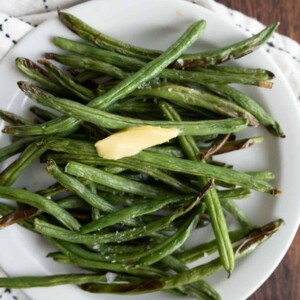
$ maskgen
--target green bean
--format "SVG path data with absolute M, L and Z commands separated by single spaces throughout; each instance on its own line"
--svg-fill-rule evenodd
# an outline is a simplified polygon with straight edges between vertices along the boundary
M 15 208 L 12 207 L 6 204 L 0 202 L 0 215 L 3 216 L 4 216 L 8 214 L 13 212 Z M 18 224 L 27 229 L 30 230 L 34 231 L 33 225 L 29 222 L 25 220 L 21 221 Z
M 206 86 L 214 92 L 233 101 L 237 103 L 244 108 L 250 113 L 257 118 L 258 121 L 264 126 L 274 135 L 280 137 L 286 137 L 282 130 L 279 123 L 262 108 L 260 104 L 259 104 L 254 100 L 250 97 L 243 93 L 237 90 L 232 87 L 225 85 L 210 85 L 212 84 Z
M 32 122 L 14 113 L 8 112 L 9 111 L 0 110 L 0 119 L 1 119 L 6 122 L 10 123 L 10 124 L 18 126 L 19 125 L 31 125 L 32 123 Z
M 106 282 L 106 275 L 90 274 L 65 274 L 59 275 L 37 276 L 15 277 L 4 278 L 0 278 L 0 287 L 11 288 L 25 288 L 44 287 L 60 285 L 69 284 L 78 284 L 78 285 L 86 283 L 97 282 Z M 125 275 L 117 274 L 116 280 L 126 281 L 128 277 Z
M 29 78 L 34 80 L 40 84 L 46 89 L 55 93 L 59 95 L 67 95 L 66 91 L 64 88 L 60 86 L 60 84 L 53 80 L 50 75 L 46 71 L 30 60 L 26 58 L 18 57 L 15 62 L 18 69 Z
M 181 86 L 174 84 L 168 84 L 170 83 L 161 85 L 142 89 L 138 90 L 133 93 L 135 95 L 149 95 L 155 97 L 163 98 L 168 100 L 178 105 L 179 106 L 188 104 L 194 106 L 201 107 L 214 112 L 218 114 L 230 117 L 244 118 L 248 120 L 249 125 L 256 126 L 258 125 L 258 121 L 254 117 L 241 107 L 237 105 L 224 100 L 205 91 Z
M 220 200 L 223 201 L 228 201 L 238 199 L 242 199 L 247 198 L 251 196 L 251 191 L 247 189 L 243 188 L 232 188 L 234 189 L 226 190 L 218 190 L 217 192 Z
M 76 53 L 84 56 L 85 57 L 89 57 L 109 64 L 128 69 L 133 71 L 142 68 L 146 63 L 142 60 L 124 55 L 114 52 L 101 49 L 85 43 L 71 40 L 60 37 L 53 37 L 53 44 L 62 49 Z
M 273 172 L 267 171 L 250 171 L 252 172 L 247 172 L 247 174 L 248 174 L 255 177 L 255 178 L 265 180 L 271 180 L 275 179 L 275 174 Z
M 281 191 L 273 188 L 270 184 L 265 181 L 256 178 L 248 174 L 229 169 L 203 163 L 204 162 L 195 162 L 188 160 L 150 152 L 143 151 L 130 159 L 132 161 L 136 161 L 137 164 L 139 160 L 140 161 L 150 163 L 154 167 L 158 168 L 162 168 L 166 170 L 199 176 L 213 177 L 215 179 L 223 181 L 227 183 L 231 183 L 259 191 L 269 193 L 273 195 L 277 195 Z M 128 160 L 128 158 L 124 159 L 121 160 Z
M 89 209 L 90 207 L 83 199 L 75 195 L 72 195 L 55 201 L 60 207 L 68 210 L 69 209 L 74 209 L 78 208 L 85 209 Z
M 106 244 L 96 244 L 92 246 L 92 249 L 98 251 L 97 253 L 89 251 L 77 244 L 71 243 L 64 241 L 60 240 L 56 240 L 55 243 L 63 246 L 63 248 L 74 255 L 85 259 L 97 261 L 114 261 L 119 262 L 126 263 L 126 261 L 132 261 L 133 258 L 137 259 L 148 254 L 150 251 L 152 243 L 144 243 L 138 246 L 126 246 L 122 245 L 122 246 L 118 245 L 119 248 L 114 248 L 117 246 L 113 246 L 109 245 L 107 248 L 103 247 L 108 245 Z M 62 252 L 67 255 L 65 250 L 64 253 L 61 248 L 58 247 Z M 156 242 L 154 248 L 158 246 Z M 51 237 L 47 239 L 53 240 Z M 122 251 L 120 251 L 120 246 L 121 248 Z
M 67 255 L 59 253 L 52 253 L 47 256 L 51 257 L 55 260 L 61 263 L 68 264 L 75 264 L 83 268 L 92 269 L 97 270 L 95 269 L 100 269 L 112 271 L 117 272 L 126 272 L 126 273 L 146 278 L 150 278 L 153 276 L 157 276 L 161 277 L 164 273 L 154 268 L 150 267 L 142 267 L 138 269 L 132 270 L 128 270 L 125 265 L 117 263 L 113 263 L 97 261 L 92 261 L 74 256 L 73 254 L 66 252 L 70 255 Z M 127 276 L 128 279 L 139 282 L 136 277 L 131 277 Z M 62 245 L 58 245 L 59 248 L 63 249 Z M 57 246 L 56 240 L 54 243 Z
M 271 37 L 278 27 L 280 23 L 275 23 L 268 26 L 263 30 L 255 35 L 237 43 L 229 45 L 219 49 L 204 52 L 200 53 L 191 54 L 187 54 L 183 57 L 183 61 L 176 62 L 175 67 L 182 68 L 194 68 L 213 65 L 220 64 L 228 60 L 237 59 L 246 55 L 252 52 L 264 43 Z
M 268 88 L 272 88 L 272 83 L 266 80 L 261 80 L 262 76 L 254 75 L 235 74 L 231 72 L 224 71 L 220 72 L 212 70 L 209 72 L 200 70 L 194 71 L 186 71 L 170 69 L 161 70 L 159 77 L 166 79 L 198 84 L 207 84 L 211 83 L 220 84 L 238 83 L 243 84 L 254 85 Z M 86 70 L 107 74 L 119 79 L 124 79 L 130 75 L 130 73 L 123 71 L 114 65 L 110 65 L 94 59 L 81 57 L 76 55 L 63 55 L 52 53 L 47 53 L 46 58 L 55 60 L 63 64 L 74 67 L 82 68 Z M 116 62 L 117 66 L 124 67 L 123 59 Z M 129 64 L 126 68 L 130 67 L 132 69 L 139 70 L 140 67 L 136 68 L 134 63 L 133 65 Z M 264 78 L 270 79 L 270 76 L 264 76 Z M 142 67 L 146 64 L 145 62 L 140 66 Z
M 166 155 L 174 156 L 179 158 L 184 157 L 184 155 L 183 151 L 179 147 L 173 146 L 157 146 L 149 148 L 148 147 L 147 151 L 155 152 L 156 153 L 160 153 Z M 199 147 L 199 151 L 203 151 L 209 148 L 207 147 Z M 230 141 L 225 144 L 223 148 L 228 144 L 234 143 Z M 214 155 L 220 154 L 222 153 L 218 153 L 223 149 L 221 149 Z M 254 137 L 253 139 L 255 139 Z M 257 142 L 259 142 L 258 140 Z M 237 142 L 238 144 L 238 141 Z
M 32 106 L 31 108 L 30 106 L 30 111 L 34 114 L 41 120 L 44 122 L 47 121 L 49 121 L 58 117 L 58 116 L 51 112 L 40 107 L 36 106 Z
M 121 261 L 120 257 L 121 258 L 131 256 L 132 253 L 144 253 L 148 248 L 148 244 L 137 246 L 130 246 L 118 245 L 116 249 L 114 244 L 113 246 L 108 244 L 108 248 L 106 249 L 103 247 L 107 245 L 105 244 L 99 244 L 101 245 L 96 244 L 92 247 L 94 251 L 98 251 L 97 253 L 87 250 L 80 245 L 60 240 L 55 240 L 51 238 L 47 237 L 47 239 L 51 241 L 61 251 L 66 255 L 69 253 L 74 256 L 74 255 L 81 258 L 93 261 L 111 261 L 113 260 L 117 262 Z M 126 249 L 131 251 L 130 252 L 126 251 L 119 251 L 116 254 L 116 250 L 120 250 L 120 246 L 122 250 Z M 103 251 L 103 249 L 109 251 Z
M 134 101 L 129 101 L 118 104 L 113 105 L 112 109 L 115 111 L 119 110 L 124 113 L 124 112 L 133 113 L 139 113 L 143 114 L 143 118 L 148 117 L 154 119 L 158 119 L 161 117 L 161 113 L 157 106 L 154 103 L 144 102 L 144 100 L 152 96 L 146 96 L 141 99 L 139 99 L 137 95 L 134 99 L 137 99 Z M 197 119 L 201 118 L 202 119 L 219 119 L 220 116 L 208 110 L 195 106 L 182 103 L 176 108 L 188 119 L 193 119 L 191 118 Z M 148 88 L 151 89 L 148 86 L 145 92 L 144 89 L 141 89 L 141 92 L 147 94 Z M 140 89 L 133 92 L 132 95 L 135 93 L 139 93 Z M 147 112 L 147 116 L 143 113 Z M 139 101 L 143 100 L 143 103 Z M 96 89 L 99 91 L 99 88 Z
M 94 79 L 99 78 L 99 74 L 98 72 L 90 71 L 83 71 L 81 72 L 75 76 L 74 75 L 74 80 L 79 83 L 83 83 L 92 79 Z
M 258 79 L 259 80 L 267 80 L 274 79 L 275 77 L 274 73 L 270 71 L 262 69 L 244 68 L 237 67 L 231 66 L 209 66 L 205 68 L 194 68 L 193 70 L 197 71 L 199 70 L 204 73 L 213 74 L 218 74 L 226 76 L 227 72 L 228 73 L 247 76 L 252 76 Z
M 14 211 L 15 209 L 15 208 L 8 205 L 4 203 L 0 202 L 0 216 L 2 217 Z
M 225 182 L 219 180 L 215 180 L 215 184 L 218 186 L 229 189 L 232 189 L 236 188 L 236 184 L 229 183 L 225 183 Z
M 90 244 L 101 243 L 122 242 L 139 238 L 149 235 L 164 228 L 177 218 L 191 210 L 201 200 L 197 199 L 191 203 L 187 206 L 178 209 L 170 215 L 163 217 L 159 220 L 140 227 L 134 227 L 134 228 L 119 232 L 104 234 L 82 234 L 70 231 L 65 229 L 48 223 L 39 219 L 35 219 L 35 230 L 40 233 L 47 236 L 71 242 L 75 243 Z
M 140 182 L 146 182 L 150 177 L 148 175 L 140 173 L 123 173 L 127 170 L 126 169 L 120 168 L 121 172 L 111 173 L 114 174 L 118 174 L 122 173 L 121 176 L 127 179 L 128 179 Z M 108 170 L 106 169 L 110 167 L 108 167 L 104 168 L 102 169 L 106 171 Z
M 93 132 L 87 130 L 83 133 L 71 133 L 67 136 L 70 138 L 82 140 L 87 140 L 95 142 L 97 142 L 99 139 L 93 136 Z M 82 127 L 84 127 L 84 122 L 81 123 Z M 100 130 L 97 130 L 96 131 L 96 136 L 98 133 L 98 131 L 100 132 Z M 99 126 L 98 129 L 100 129 Z
M 103 244 L 97 243 L 90 245 L 82 246 L 81 245 L 47 237 L 47 240 L 53 244 L 64 254 L 68 256 L 73 256 L 85 259 L 91 261 L 106 261 L 110 262 L 114 259 L 117 263 L 116 257 L 125 257 L 132 254 L 134 252 L 143 252 L 148 249 L 149 242 L 141 243 L 134 245 L 130 244 L 130 245 L 124 243 L 120 244 Z M 90 248 L 88 251 L 86 248 L 86 246 Z
M 196 282 L 185 286 L 191 293 L 193 295 L 198 299 L 199 298 L 205 300 L 210 300 L 212 299 L 217 300 L 221 300 L 221 297 L 217 291 L 210 285 L 203 280 L 200 280 Z M 178 273 L 182 272 L 188 269 L 188 268 L 172 255 L 170 255 L 163 258 L 162 262 L 174 270 Z M 194 292 L 195 291 L 198 293 L 194 294 Z
M 108 201 L 114 205 L 116 205 L 131 206 L 129 205 L 140 203 L 146 200 L 144 197 L 139 197 L 131 195 L 125 195 L 125 197 L 122 193 L 120 194 L 106 192 L 100 191 L 97 193 L 103 197 L 105 197 Z
M 243 227 L 249 228 L 253 228 L 255 227 L 250 220 L 245 214 L 239 207 L 239 206 L 234 203 L 234 201 L 230 200 L 226 200 L 222 199 L 221 202 L 222 207 L 229 213 L 230 213 L 235 220 Z
M 42 124 L 31 125 L 17 126 L 6 126 L 2 131 L 2 132 L 7 134 L 22 135 L 44 135 L 56 133 L 63 132 L 63 135 L 67 135 L 74 132 L 74 130 L 78 129 L 80 124 L 79 124 L 78 120 L 77 120 L 73 118 L 67 118 L 63 116 L 50 121 L 46 122 Z
M 39 137 L 27 137 L 16 141 L 0 149 L 0 162 L 1 162 L 14 155 L 20 152 L 25 147 L 39 139 Z
M 0 173 L 0 184 L 4 186 L 9 186 L 13 184 L 20 175 L 25 169 L 27 167 L 33 162 L 41 156 L 46 150 L 45 145 L 41 142 L 38 141 L 29 145 L 19 157 L 5 169 Z
M 60 183 L 57 182 L 44 189 L 37 192 L 39 194 L 45 197 L 51 197 L 63 192 L 65 192 L 68 190 L 65 187 L 60 184 Z
M 92 249 L 99 257 L 102 255 L 127 255 L 130 253 L 137 252 L 141 253 L 141 252 L 145 251 L 150 243 L 149 241 L 145 241 L 142 243 L 138 242 L 133 244 L 131 240 L 131 244 L 121 243 L 123 244 L 115 243 L 107 243 L 105 244 L 97 243 L 93 245 Z M 95 260 L 99 260 L 94 256 L 87 259 Z M 78 250 L 75 254 L 79 256 L 80 256 Z M 81 245 L 76 244 L 72 244 L 72 245 L 81 247 L 79 246 Z M 151 238 L 147 240 L 149 240 L 153 239 L 153 235 L 151 235 Z M 83 259 L 86 256 L 82 254 Z M 106 260 L 110 258 L 105 258 L 102 260 Z
M 48 53 L 44 56 L 48 59 L 52 59 L 65 65 L 80 68 L 85 70 L 92 71 L 111 76 L 114 78 L 120 79 L 124 79 L 130 76 L 130 73 L 123 70 L 113 65 L 104 62 L 91 59 L 86 57 L 71 55 L 67 55 L 52 53 Z
M 242 41 L 220 49 L 199 53 L 183 55 L 182 60 L 178 62 L 173 66 L 181 68 L 183 67 L 187 68 L 219 64 L 227 60 L 234 58 L 239 58 L 253 51 L 267 40 L 272 35 L 279 25 L 279 22 L 268 26 L 262 31 L 254 36 Z M 106 35 L 92 28 L 74 16 L 66 13 L 61 13 L 59 17 L 62 22 L 71 30 L 83 38 L 93 43 L 102 48 L 121 53 L 127 56 L 131 56 L 146 59 L 152 59 L 160 55 L 161 51 L 145 49 L 143 48 L 134 46 L 127 43 L 121 42 Z
M 122 195 L 107 193 L 103 192 L 99 194 L 110 201 L 109 202 L 115 205 L 130 205 L 142 202 L 144 200 L 145 202 L 145 199 L 140 197 L 141 198 L 137 197 L 130 196 L 130 197 Z M 234 189 L 221 190 L 217 190 L 218 195 L 221 200 L 232 200 L 243 199 L 247 198 L 251 196 L 251 191 L 247 189 L 243 188 L 232 188 Z
M 207 300 L 211 300 L 211 298 L 209 298 L 205 297 L 203 293 L 197 288 L 191 285 L 185 285 L 187 286 L 182 286 L 175 288 L 177 289 L 165 290 L 168 291 L 179 291 L 182 293 L 181 296 L 192 296 L 196 298 L 196 299 Z
M 23 189 L 19 189 L 8 187 L 0 186 L 0 196 L 4 198 L 27 204 L 39 209 L 51 215 L 68 228 L 72 230 L 79 231 L 80 225 L 77 220 L 70 215 L 67 211 L 63 209 L 55 203 L 46 198 L 39 195 Z
M 154 115 L 161 115 L 159 109 L 152 101 L 142 102 L 141 103 L 141 99 L 136 99 L 138 100 L 131 100 L 121 103 L 119 103 L 113 106 L 114 110 L 114 111 L 118 111 L 127 112 L 133 114 L 143 114 L 151 112 L 156 114 Z
M 92 207 L 91 216 L 93 221 L 98 220 L 101 216 L 101 212 L 98 208 Z M 96 186 L 94 182 L 89 182 L 88 187 L 90 188 L 91 192 L 97 195 L 98 195 L 98 192 Z
M 29 208 L 19 209 L 17 209 L 7 214 L 0 218 L 0 229 L 3 229 L 8 226 L 21 222 L 26 219 L 31 218 L 37 214 L 37 209 L 30 207 Z
M 101 139 L 105 138 L 113 133 L 108 130 L 94 125 L 94 124 L 87 122 L 81 122 L 81 125 L 83 129 L 86 136 L 85 138 L 81 138 L 81 139 L 86 140 L 92 140 L 96 142 L 100 139 Z
M 125 172 L 126 170 L 125 168 L 117 167 L 105 167 L 104 166 L 103 171 L 113 174 L 119 174 Z M 134 180 L 136 179 L 130 178 L 128 179 L 132 179 Z M 141 175 L 142 177 L 142 174 L 138 174 Z M 139 181 L 141 180 L 136 180 Z
M 100 283 L 96 284 L 90 283 L 92 284 L 84 284 L 80 286 L 80 288 L 91 293 L 95 293 L 116 294 L 114 293 L 121 294 L 131 294 L 144 293 L 145 288 L 141 288 L 140 283 L 138 284 L 131 283 L 118 284 L 114 283 L 112 284 L 108 284 Z M 148 290 L 155 291 L 160 291 L 163 287 L 164 285 L 159 281 L 155 279 L 153 279 L 142 283 L 147 285 L 148 289 L 147 292 L 149 291 Z M 130 292 L 133 291 L 135 292 Z
M 95 183 L 97 191 L 109 193 L 115 193 L 115 190 L 114 189 L 107 186 L 106 186 L 99 184 Z M 84 180 L 86 179 L 81 179 Z
M 133 99 L 113 106 L 110 111 L 115 113 L 119 113 L 135 117 L 141 115 L 143 119 L 147 119 L 151 120 L 155 119 L 157 120 L 162 118 L 162 114 L 154 101 L 149 101 L 145 102 L 145 101 L 136 97 L 133 101 Z M 178 106 L 177 108 L 182 114 L 185 118 L 190 120 L 209 119 L 217 119 L 221 117 L 212 113 L 207 110 L 194 106 L 187 105 L 183 108 Z
M 62 100 L 57 98 L 26 82 L 19 82 L 20 88 L 32 99 L 42 104 L 53 108 L 68 115 L 90 122 L 98 126 L 110 129 L 122 129 L 135 126 L 148 125 L 155 126 L 159 126 L 167 128 L 176 128 L 180 130 L 179 135 L 195 135 L 222 134 L 234 132 L 244 129 L 248 124 L 247 120 L 238 118 L 213 121 L 184 121 L 180 122 L 172 121 L 152 121 L 142 120 L 124 117 L 106 112 L 86 106 L 80 104 L 66 99 Z M 13 126 L 11 129 L 7 129 L 6 132 L 13 133 Z
M 204 299 L 210 300 L 212 299 L 217 300 L 221 300 L 221 297 L 217 291 L 210 285 L 203 280 L 200 280 L 191 285 L 187 285 L 184 287 L 195 287 L 199 294 L 200 291 L 200 299 Z M 177 259 L 173 256 L 169 255 L 169 256 L 162 258 L 162 262 L 167 265 L 173 269 L 178 273 L 182 272 L 188 269 L 188 268 Z
M 157 211 L 167 205 L 180 202 L 179 203 L 183 204 L 187 201 L 191 201 L 194 196 L 193 195 L 185 196 L 179 195 L 181 196 L 170 196 L 140 203 L 121 209 L 114 213 L 111 213 L 97 220 L 92 222 L 85 225 L 81 228 L 81 233 L 89 233 L 95 231 L 99 231 L 103 228 L 114 225 L 114 224 L 123 222 L 125 220 L 130 220 L 130 219 Z
M 211 145 L 206 151 L 202 151 L 199 155 L 200 155 L 200 160 L 206 160 L 210 158 L 216 154 L 226 143 L 230 138 L 230 134 L 226 134 L 228 135 L 220 135 Z
M 224 162 L 214 160 L 214 159 L 209 158 L 205 160 L 207 161 L 206 162 L 212 165 L 219 166 L 226 168 L 228 168 L 233 169 L 233 165 L 228 164 Z
M 43 60 L 39 60 L 39 63 L 43 65 L 50 75 L 54 77 L 62 86 L 73 94 L 81 99 L 86 100 L 92 100 L 95 96 L 93 92 L 89 89 L 75 82 L 70 76 L 48 61 L 44 59 Z
M 224 144 L 219 150 L 214 153 L 214 155 L 218 155 L 234 151 L 248 148 L 253 145 L 257 143 L 262 143 L 264 140 L 264 138 L 259 136 L 260 137 L 254 137 L 237 140 L 233 141 L 229 141 Z M 204 153 L 210 148 L 208 147 L 200 147 L 200 151 L 203 153 Z
M 200 280 L 207 276 L 208 276 L 219 270 L 222 266 L 220 259 L 219 257 L 207 263 L 168 277 L 144 282 L 145 283 L 117 285 L 93 284 L 85 284 L 81 286 L 84 290 L 96 293 L 105 293 L 109 292 L 111 293 L 136 294 L 156 291 L 164 289 L 168 289 L 183 285 L 192 283 Z M 235 255 L 236 259 L 240 258 L 252 252 L 261 244 L 272 236 L 279 228 L 283 224 L 283 220 L 277 220 L 258 229 L 254 230 L 250 236 L 240 245 L 235 248 Z
M 47 166 L 47 171 L 62 185 L 69 190 L 73 192 L 83 199 L 93 207 L 100 209 L 106 212 L 111 212 L 115 210 L 113 206 L 104 199 L 100 197 L 88 189 L 86 186 L 76 179 L 63 173 L 57 166 L 54 161 L 48 161 Z
M 252 85 L 260 87 L 268 88 L 272 88 L 272 83 L 266 80 L 260 80 L 258 77 L 239 74 L 212 71 L 211 73 L 203 72 L 201 71 L 202 69 L 195 71 L 191 71 L 173 70 L 165 69 L 160 76 L 166 79 L 172 80 L 176 80 L 182 82 L 186 82 L 196 84 L 201 84 L 203 85 L 212 83 L 215 84 L 224 84 L 237 83 L 247 85 Z
M 150 254 L 141 258 L 140 258 L 138 262 L 136 262 L 136 265 L 141 266 L 146 266 L 154 264 L 154 263 L 159 261 L 163 258 L 171 254 L 183 245 L 187 239 L 191 234 L 191 233 L 195 228 L 199 220 L 199 215 L 198 217 L 195 213 L 189 218 L 187 219 L 180 229 L 163 243 L 161 248 L 154 251 Z
M 166 194 L 164 191 L 158 188 L 142 183 L 127 179 L 120 176 L 108 173 L 102 170 L 81 164 L 74 162 L 69 162 L 65 168 L 65 172 L 71 175 L 87 179 L 89 180 L 114 189 L 118 191 L 124 192 L 147 197 L 152 198 L 160 197 Z
M 197 39 L 204 29 L 205 25 L 205 21 L 199 21 L 191 25 L 182 36 L 161 55 L 146 65 L 136 73 L 128 77 L 115 86 L 106 93 L 92 100 L 87 105 L 98 109 L 106 109 L 115 102 L 129 94 L 141 85 L 150 80 L 161 72 L 166 67 L 175 60 Z M 73 118 L 62 117 L 61 119 L 57 119 L 48 123 L 44 123 L 43 126 L 34 126 L 30 128 L 25 128 L 24 132 L 32 134 L 46 134 L 62 132 L 69 133 L 78 128 L 79 121 Z M 10 131 L 7 127 L 4 132 L 8 133 Z
M 185 264 L 189 263 L 194 262 L 201 258 L 214 253 L 219 250 L 218 249 L 217 243 L 216 239 L 209 241 L 193 247 L 189 249 L 183 251 L 179 253 L 174 254 L 174 257 L 178 259 L 180 262 Z M 229 232 L 230 239 L 232 244 L 242 241 L 249 233 L 252 230 L 249 228 L 242 228 L 237 230 Z
M 117 272 L 125 272 L 129 274 L 136 275 L 140 276 L 147 275 L 151 278 L 153 276 L 157 276 L 157 274 L 156 269 L 149 267 L 145 267 L 138 269 L 129 269 L 123 264 L 110 262 L 92 261 L 91 261 L 73 256 L 66 256 L 62 254 L 58 253 L 54 253 L 47 256 L 51 257 L 56 261 L 60 263 L 67 264 L 73 264 L 83 268 L 95 270 L 99 269 L 102 270 L 107 270 Z
M 64 12 L 60 12 L 59 17 L 60 21 L 72 31 L 79 35 L 80 37 L 89 41 L 95 44 L 101 48 L 107 49 L 111 50 L 115 52 L 119 52 L 125 55 L 143 58 L 146 57 L 152 59 L 160 55 L 161 51 L 150 50 L 139 47 L 133 46 L 129 44 L 119 41 L 96 30 L 91 27 L 77 18 L 73 15 Z
M 184 154 L 180 148 L 175 146 L 153 146 L 155 147 L 148 148 L 148 150 L 154 152 L 177 157 L 183 157 L 184 155 Z
M 220 259 L 225 269 L 230 275 L 234 268 L 234 255 L 231 243 L 229 238 L 227 224 L 223 213 L 221 207 L 219 200 L 218 195 L 215 189 L 211 189 L 205 196 L 204 199 L 211 221 L 215 236 L 217 241 L 219 254 L 220 254 Z M 189 159 L 196 161 L 199 161 L 199 151 L 197 146 L 195 142 L 191 136 L 183 136 L 178 138 L 179 142 Z M 172 120 L 180 121 L 181 118 L 176 111 L 172 106 L 166 103 L 161 102 L 160 106 L 167 119 Z M 203 177 L 199 177 L 198 180 L 201 187 L 207 184 L 208 178 Z

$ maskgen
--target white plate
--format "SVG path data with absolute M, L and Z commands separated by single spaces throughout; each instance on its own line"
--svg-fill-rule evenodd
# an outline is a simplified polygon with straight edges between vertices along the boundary
M 296 154 L 300 146 L 300 141 L 297 137 L 300 127 L 300 121 L 297 103 L 284 77 L 274 63 L 264 51 L 259 50 L 237 61 L 238 66 L 262 67 L 273 71 L 277 76 L 273 90 L 266 90 L 253 87 L 240 87 L 255 98 L 280 121 L 287 136 L 286 140 L 275 138 L 263 129 L 247 129 L 243 135 L 264 135 L 266 139 L 265 143 L 232 155 L 228 155 L 222 159 L 232 163 L 240 170 L 272 170 L 278 175 L 274 184 L 283 190 L 282 196 L 275 198 L 268 195 L 254 193 L 251 199 L 239 202 L 253 221 L 260 225 L 280 217 L 286 221 L 286 226 L 275 236 L 264 244 L 254 253 L 238 262 L 231 278 L 227 279 L 224 270 L 208 279 L 226 300 L 235 300 L 245 299 L 259 287 L 274 270 L 285 254 L 295 234 L 299 221 L 300 202 L 298 198 L 298 173 L 300 169 L 300 157 Z M 191 50 L 192 51 L 223 46 L 244 39 L 246 35 L 214 13 L 195 5 L 183 1 L 151 0 L 99 0 L 76 6 L 69 11 L 100 30 L 122 40 L 146 47 L 164 49 L 180 35 L 191 22 L 204 18 L 208 23 L 204 34 Z M 17 88 L 16 82 L 25 78 L 15 69 L 14 60 L 17 56 L 23 56 L 38 60 L 45 51 L 57 51 L 51 43 L 51 38 L 55 35 L 66 37 L 75 37 L 56 18 L 39 26 L 18 43 L 0 64 L 0 90 L 1 108 L 28 115 L 28 106 L 32 105 Z M 67 272 L 74 269 L 60 265 L 44 257 L 52 249 L 41 238 L 17 226 L 13 226 L 0 232 L 0 264 L 9 275 L 43 275 Z M 120 299 L 173 299 L 171 295 L 160 293 L 156 295 L 128 296 L 94 295 L 83 292 L 75 286 L 70 285 L 58 287 L 29 289 L 25 292 L 33 299 L 53 300 L 57 298 L 67 300 Z M 46 177 L 34 166 L 18 181 L 17 186 L 26 186 L 35 190 L 45 185 Z M 208 234 L 207 230 L 200 230 L 188 241 L 191 245 L 206 239 Z M 9 142 L 6 136 L 1 135 L 1 147 Z

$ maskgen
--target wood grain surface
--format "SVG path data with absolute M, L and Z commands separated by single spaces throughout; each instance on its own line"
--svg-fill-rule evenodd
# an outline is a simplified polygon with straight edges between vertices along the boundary
M 264 24 L 268 24 L 279 20 L 281 24 L 278 31 L 283 34 L 289 36 L 300 43 L 300 0 L 219 0 L 219 2 L 229 7 L 242 12 L 247 15 L 257 19 Z M 273 274 L 248 300 L 300 300 L 300 229 L 299 229 L 293 243 L 285 257 Z M 231 299 L 234 300 L 244 300 L 242 299 Z

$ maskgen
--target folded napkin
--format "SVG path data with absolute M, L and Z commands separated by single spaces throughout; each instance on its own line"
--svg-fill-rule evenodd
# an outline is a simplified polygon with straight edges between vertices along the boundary
M 55 16 L 57 8 L 64 9 L 86 1 L 76 0 L 0 0 L 0 59 L 27 33 L 39 24 L 44 21 Z M 297 99 L 300 100 L 300 86 L 298 82 L 300 75 L 300 45 L 293 40 L 285 36 L 275 33 L 273 37 L 269 40 L 267 44 L 263 46 L 272 58 L 285 75 Z M 186 0 L 206 8 L 217 13 L 224 18 L 228 20 L 249 34 L 255 34 L 263 29 L 264 25 L 252 18 L 248 17 L 237 11 L 227 8 L 227 7 L 212 0 Z M 0 300 L 30 300 L 24 293 L 18 290 L 0 289 Z M 0 270 L 0 277 L 6 275 Z

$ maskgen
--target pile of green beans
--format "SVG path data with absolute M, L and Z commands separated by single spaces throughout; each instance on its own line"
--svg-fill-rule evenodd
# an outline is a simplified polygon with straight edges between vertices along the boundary
M 193 23 L 178 40 L 165 51 L 146 49 L 117 40 L 89 26 L 74 16 L 64 12 L 59 12 L 59 20 L 84 40 L 78 41 L 55 37 L 52 43 L 68 53 L 48 53 L 36 63 L 27 58 L 16 57 L 16 68 L 36 83 L 18 82 L 19 87 L 30 99 L 41 105 L 29 108 L 34 117 L 32 121 L 7 111 L 0 111 L 0 118 L 6 122 L 3 132 L 12 136 L 12 143 L 0 149 L 0 162 L 15 158 L 0 174 L 0 197 L 17 202 L 17 208 L 0 202 L 0 230 L 16 223 L 42 236 L 58 250 L 47 256 L 60 263 L 73 265 L 90 270 L 89 274 L 68 274 L 40 277 L 0 278 L 0 287 L 13 288 L 27 288 L 71 284 L 79 285 L 82 290 L 95 293 L 132 294 L 160 291 L 207 300 L 222 299 L 217 291 L 203 279 L 223 268 L 230 274 L 234 271 L 236 260 L 254 250 L 277 231 L 284 222 L 280 219 L 260 227 L 252 222 L 234 200 L 249 198 L 252 190 L 275 195 L 281 192 L 269 182 L 276 176 L 270 171 L 241 172 L 223 162 L 215 160 L 215 156 L 244 149 L 263 142 L 263 136 L 237 138 L 236 134 L 249 126 L 255 127 L 262 125 L 274 136 L 285 137 L 279 123 L 253 99 L 227 84 L 234 83 L 271 88 L 274 74 L 268 70 L 225 66 L 219 64 L 247 55 L 264 43 L 279 25 L 273 24 L 254 36 L 238 43 L 209 51 L 185 55 L 186 50 L 198 39 L 205 28 L 205 20 Z M 94 144 L 118 130 L 145 125 L 179 129 L 179 136 L 168 143 L 146 149 L 135 155 L 117 160 L 104 159 L 97 154 Z M 13 186 L 27 167 L 37 160 L 46 164 L 46 171 L 56 182 L 48 188 L 34 192 Z M 215 237 L 207 242 L 202 237 L 201 230 L 202 226 L 211 226 Z M 185 248 L 186 242 L 196 231 L 198 244 L 190 249 Z M 227 213 L 235 220 L 237 229 L 228 231 Z M 217 252 L 219 257 L 204 264 L 199 259 Z M 54 60 L 67 67 L 58 67 L 49 61 Z M 186 263 L 198 263 L 190 269 Z

